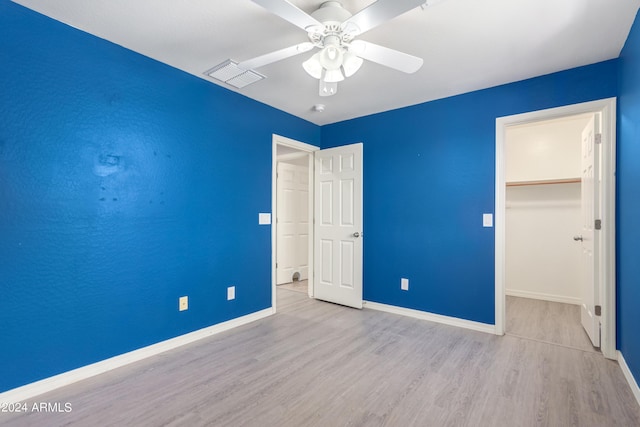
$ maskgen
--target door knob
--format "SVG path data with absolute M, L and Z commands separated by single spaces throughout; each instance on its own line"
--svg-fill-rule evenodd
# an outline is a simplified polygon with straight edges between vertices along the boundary
M 583 236 L 579 235 L 575 236 L 573 238 L 574 241 L 583 241 Z
M 360 233 L 358 232 L 354 232 L 353 235 L 353 237 L 357 238 L 360 237 Z

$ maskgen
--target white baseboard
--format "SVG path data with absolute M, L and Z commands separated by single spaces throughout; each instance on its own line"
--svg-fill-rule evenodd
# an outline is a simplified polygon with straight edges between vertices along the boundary
M 170 339 L 85 366 L 4 392 L 0 394 L 0 403 L 18 403 L 56 389 L 115 369 L 202 339 L 269 316 L 275 313 L 271 307 L 266 309 L 208 327 Z
M 372 309 L 415 318 L 453 326 L 491 334 L 496 334 L 496 329 L 494 325 L 478 322 L 452 317 L 436 314 L 418 310 L 390 305 L 367 301 L 363 301 L 364 308 Z
M 622 354 L 619 350 L 618 353 L 618 362 L 625 377 L 639 405 L 640 405 L 640 389 L 639 387 Z
M 542 300 L 577 305 L 582 305 L 580 298 L 558 295 L 535 292 L 519 290 L 510 289 L 506 289 L 505 292 L 506 295 L 511 296 Z

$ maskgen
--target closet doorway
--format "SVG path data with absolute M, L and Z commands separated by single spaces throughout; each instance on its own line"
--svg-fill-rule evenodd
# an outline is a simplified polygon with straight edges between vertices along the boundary
M 512 335 L 579 349 L 585 351 L 599 351 L 599 342 L 594 346 L 581 324 L 583 249 L 580 241 L 573 239 L 582 234 L 582 133 L 592 119 L 599 123 L 600 113 L 586 113 L 577 115 L 508 126 L 505 131 L 505 168 L 506 190 L 505 233 L 505 257 L 506 333 Z
M 571 317 L 576 341 L 560 341 L 559 344 L 580 347 L 585 334 L 575 323 L 577 316 L 579 324 L 588 324 L 581 312 L 594 313 L 592 325 L 597 325 L 603 356 L 616 359 L 615 340 L 615 139 L 616 98 L 602 100 L 505 117 L 496 119 L 496 206 L 495 210 L 496 268 L 496 333 L 501 335 L 507 332 L 522 335 L 531 333 L 540 334 L 532 338 L 552 342 L 565 339 L 572 334 L 553 324 L 554 310 L 558 312 L 558 322 L 563 322 L 562 315 Z M 580 237 L 586 235 L 583 206 L 590 206 L 584 200 L 584 176 L 582 155 L 579 139 L 563 147 L 554 146 L 544 133 L 555 127 L 581 128 L 583 119 L 587 121 L 592 117 L 598 118 L 599 147 L 601 171 L 594 176 L 591 194 L 598 221 L 591 220 L 589 224 L 598 229 L 586 247 Z M 507 318 L 507 301 L 512 303 L 510 314 L 536 310 L 518 302 L 542 303 L 542 314 L 521 322 L 519 333 L 512 332 L 518 326 L 512 318 Z M 593 265 L 597 266 L 590 283 L 582 269 L 589 244 L 594 247 Z M 511 148 L 513 133 L 520 142 L 538 137 L 538 142 L 527 147 Z M 545 337 L 542 331 L 526 329 L 533 326 L 547 327 L 551 333 Z M 569 163 L 561 162 L 562 157 L 570 159 Z M 509 150 L 517 159 L 510 159 Z M 594 305 L 586 311 L 581 307 Z M 577 158 L 570 154 L 573 149 Z

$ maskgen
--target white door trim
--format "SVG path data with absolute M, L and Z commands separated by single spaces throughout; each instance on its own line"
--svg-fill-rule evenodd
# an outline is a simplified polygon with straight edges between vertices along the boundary
M 616 97 L 600 100 L 496 118 L 495 208 L 495 333 L 502 336 L 505 332 L 505 211 L 506 206 L 505 155 L 505 128 L 508 126 L 586 113 L 601 113 L 603 145 L 601 169 L 602 179 L 602 190 L 600 199 L 602 220 L 600 260 L 601 267 L 599 278 L 600 283 L 602 308 L 601 326 L 601 350 L 604 356 L 610 359 L 616 359 L 616 324 L 615 241 L 615 188 L 616 158 Z
M 276 312 L 276 232 L 277 204 L 276 200 L 277 176 L 277 146 L 284 146 L 298 150 L 304 153 L 312 153 L 320 149 L 319 147 L 278 135 L 274 134 L 272 136 L 272 215 L 271 238 L 271 262 L 272 302 L 273 311 Z M 309 235 L 309 261 L 308 268 L 310 296 L 314 296 L 310 293 L 313 288 L 313 219 L 314 187 L 313 182 L 314 158 L 311 154 L 309 157 L 309 172 L 310 176 L 309 203 L 310 226 Z

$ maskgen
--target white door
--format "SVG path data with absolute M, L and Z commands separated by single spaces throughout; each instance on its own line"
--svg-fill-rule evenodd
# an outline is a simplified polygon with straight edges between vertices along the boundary
M 319 299 L 357 308 L 362 308 L 362 254 L 363 250 L 362 189 L 362 143 L 315 151 L 315 214 L 314 237 L 314 297 Z
M 598 233 L 595 226 L 599 203 L 598 197 L 599 193 L 599 151 L 600 147 L 596 142 L 596 135 L 598 128 L 597 118 L 594 114 L 582 133 L 582 167 L 581 188 L 582 234 L 574 239 L 581 240 L 582 248 L 582 271 L 581 296 L 582 300 L 581 311 L 581 322 L 589 337 L 595 347 L 600 347 L 600 312 L 596 316 L 595 306 L 600 304 L 599 299 L 598 272 Z
M 277 162 L 277 188 L 276 201 L 277 205 L 276 246 L 276 284 L 289 283 L 293 281 L 294 274 L 298 274 L 300 280 L 306 280 L 308 276 L 309 220 L 309 167 L 290 164 L 283 162 Z

